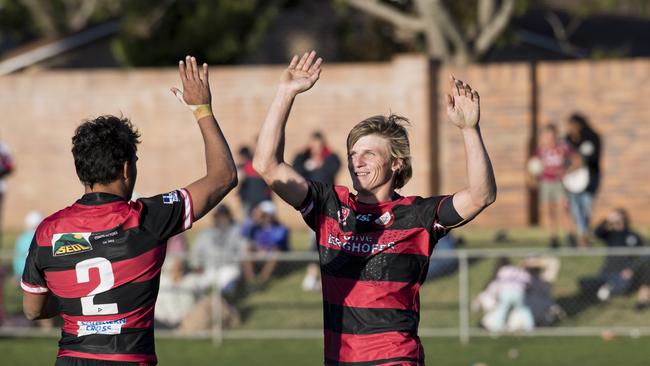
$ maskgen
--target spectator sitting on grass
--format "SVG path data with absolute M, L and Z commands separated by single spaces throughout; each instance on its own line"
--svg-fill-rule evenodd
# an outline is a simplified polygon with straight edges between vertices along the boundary
M 156 304 L 154 317 L 157 329 L 174 329 L 183 334 L 188 334 L 211 329 L 214 319 L 213 314 L 212 297 L 208 294 L 213 281 L 199 273 L 190 272 L 184 258 L 180 256 L 173 256 L 165 262 L 161 275 L 158 298 Z M 236 309 L 221 299 L 221 309 L 224 327 L 236 327 L 240 322 L 240 316 Z
M 606 301 L 613 295 L 620 295 L 629 291 L 633 283 L 633 279 L 639 263 L 638 258 L 631 256 L 616 256 L 612 255 L 606 257 L 599 274 L 595 276 L 582 278 L 580 280 L 580 286 L 583 294 L 591 297 L 595 295 L 601 301 Z M 609 213 L 604 221 L 599 224 L 595 230 L 595 234 L 599 239 L 603 240 L 608 248 L 635 247 L 639 247 L 643 245 L 641 237 L 630 228 L 629 217 L 627 213 L 624 209 L 619 208 Z
M 288 251 L 289 229 L 278 221 L 276 206 L 270 201 L 262 201 L 253 211 L 251 217 L 244 222 L 242 229 L 243 236 L 248 239 L 249 243 L 248 248 L 249 253 L 264 253 L 269 254 L 258 274 L 255 274 L 255 269 L 252 261 L 244 261 L 244 274 L 247 281 L 259 285 L 267 284 L 277 265 L 277 261 L 273 256 L 279 252 Z
M 245 248 L 245 240 L 242 236 L 240 226 L 236 223 L 228 206 L 221 204 L 213 211 L 213 225 L 199 232 L 191 250 L 191 259 L 192 267 L 201 273 L 212 283 L 216 283 L 220 290 L 222 295 L 232 294 L 236 288 L 241 275 L 241 268 L 239 260 L 242 256 Z
M 481 325 L 491 332 L 514 331 L 529 331 L 533 329 L 534 325 L 533 315 L 530 309 L 525 303 L 525 295 L 532 279 L 528 271 L 519 266 L 512 264 L 508 258 L 502 257 L 497 259 L 493 277 L 474 302 L 473 308 L 482 308 L 485 313 L 481 321 Z

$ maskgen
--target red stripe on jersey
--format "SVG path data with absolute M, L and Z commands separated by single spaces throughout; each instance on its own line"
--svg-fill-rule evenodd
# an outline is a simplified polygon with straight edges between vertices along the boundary
M 334 277 L 323 275 L 322 283 L 323 285 L 323 297 L 326 302 L 337 305 L 360 308 L 389 308 L 406 310 L 419 311 L 419 284 L 412 284 L 401 282 L 394 282 L 382 281 L 378 284 L 374 281 L 364 281 Z
M 428 232 L 425 228 L 419 227 L 402 230 L 393 230 L 383 228 L 379 228 L 372 232 L 358 233 L 342 231 L 337 220 L 328 216 L 323 216 L 321 220 L 319 240 L 321 245 L 332 249 L 343 250 L 352 254 L 364 256 L 381 252 L 388 253 L 411 254 L 429 256 L 429 242 L 430 236 Z M 350 245 L 357 244 L 361 246 L 359 251 L 347 249 L 346 243 Z M 387 246 L 391 243 L 396 243 L 399 245 Z
M 108 361 L 131 362 L 144 362 L 157 363 L 157 359 L 155 355 L 143 354 L 103 354 L 87 353 L 68 350 L 64 349 L 60 349 L 56 357 L 71 357 L 89 359 L 104 360 Z
M 364 362 L 401 357 L 408 357 L 420 359 L 424 358 L 423 350 L 418 338 L 402 332 L 388 332 L 384 333 L 360 335 L 346 334 L 341 334 L 326 330 L 324 331 L 325 343 L 325 357 L 334 360 L 341 362 Z
M 153 325 L 154 306 L 149 306 L 136 309 L 128 313 L 97 316 L 72 316 L 61 313 L 64 323 L 62 330 L 67 333 L 77 335 L 78 333 L 79 326 L 77 322 L 91 322 L 114 321 L 122 319 L 126 319 L 126 322 L 122 326 L 122 328 L 147 328 Z
M 124 231 L 139 226 L 140 215 L 142 210 L 142 202 L 135 202 L 118 201 L 95 206 L 89 206 L 76 203 L 46 218 L 39 226 L 36 232 L 36 240 L 39 246 L 52 246 L 52 239 L 54 234 L 61 233 L 95 232 L 113 229 L 121 224 Z
M 140 282 L 147 281 L 155 277 L 160 273 L 160 269 L 164 259 L 164 246 L 159 246 L 136 257 L 116 262 L 111 263 L 114 277 L 114 283 L 113 288 L 129 283 Z M 86 296 L 92 291 L 99 286 L 100 282 L 99 273 L 97 268 L 90 268 L 89 277 L 90 281 L 83 283 L 78 283 L 75 269 L 60 271 L 46 271 L 45 276 L 48 286 L 54 294 L 61 297 L 70 298 L 78 298 Z

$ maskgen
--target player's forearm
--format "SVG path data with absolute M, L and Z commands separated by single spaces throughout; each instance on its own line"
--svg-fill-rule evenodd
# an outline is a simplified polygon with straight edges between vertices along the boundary
M 481 136 L 479 126 L 472 128 L 461 129 L 463 136 L 466 155 L 466 166 L 469 185 L 468 189 L 471 200 L 474 205 L 482 208 L 486 207 L 495 201 L 497 191 L 494 173 L 491 162 Z
M 237 173 L 235 164 L 227 142 L 214 116 L 210 115 L 199 119 L 198 123 L 204 140 L 205 153 L 206 173 L 204 178 L 205 184 L 212 188 L 211 194 L 209 195 L 208 210 L 213 207 L 231 190 L 237 185 Z
M 285 126 L 296 94 L 281 86 L 278 90 L 269 109 L 260 131 L 253 161 L 253 168 L 268 182 L 272 176 L 275 169 L 284 162 Z
M 27 319 L 32 320 L 46 319 L 54 317 L 60 313 L 58 302 L 54 296 L 48 294 L 46 295 L 25 295 L 23 301 L 23 311 Z

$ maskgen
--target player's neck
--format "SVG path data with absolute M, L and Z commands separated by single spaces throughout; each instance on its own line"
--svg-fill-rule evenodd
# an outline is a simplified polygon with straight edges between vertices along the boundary
M 357 197 L 357 201 L 366 204 L 377 204 L 385 202 L 391 201 L 395 195 L 392 185 L 388 185 L 390 186 L 380 188 L 373 192 L 369 191 L 359 191 Z
M 91 187 L 87 185 L 84 186 L 85 190 L 85 194 L 92 193 L 106 193 L 116 195 L 121 197 L 127 199 L 128 193 L 124 184 L 120 181 L 116 181 L 106 184 L 95 184 Z

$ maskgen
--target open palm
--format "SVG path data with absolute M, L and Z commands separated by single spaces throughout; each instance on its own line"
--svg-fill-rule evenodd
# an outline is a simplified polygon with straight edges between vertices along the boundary
M 451 90 L 447 97 L 447 113 L 450 120 L 453 124 L 460 128 L 470 128 L 474 127 L 478 124 L 480 117 L 480 100 L 478 92 L 474 90 L 467 84 L 460 80 L 450 77 L 450 86 Z
M 320 76 L 322 60 L 321 58 L 316 59 L 316 51 L 312 51 L 302 55 L 302 57 L 294 56 L 291 61 L 287 69 L 282 73 L 280 81 L 282 85 L 287 87 L 296 94 L 298 94 L 308 90 L 314 85 Z

